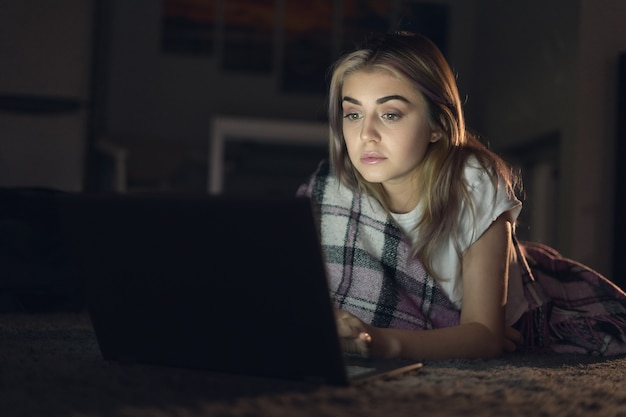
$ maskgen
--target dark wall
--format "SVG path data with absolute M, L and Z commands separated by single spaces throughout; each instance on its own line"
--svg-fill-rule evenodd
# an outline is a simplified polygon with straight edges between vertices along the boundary
M 615 188 L 614 219 L 613 242 L 613 275 L 615 282 L 623 288 L 626 288 L 626 216 L 623 214 L 626 213 L 626 100 L 626 53 L 622 53 L 619 59 L 618 78 L 617 133 L 617 139 L 615 153 Z

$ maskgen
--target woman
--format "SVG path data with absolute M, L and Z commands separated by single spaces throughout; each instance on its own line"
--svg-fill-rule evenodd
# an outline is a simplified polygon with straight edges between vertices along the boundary
M 438 48 L 428 39 L 418 35 L 398 33 L 371 39 L 365 46 L 341 58 L 333 67 L 329 96 L 330 165 L 322 164 L 309 182 L 301 187 L 299 194 L 310 196 L 318 213 L 332 296 L 337 308 L 337 326 L 345 349 L 368 356 L 405 357 L 420 359 L 490 358 L 523 345 L 557 350 L 602 353 L 625 353 L 624 332 L 626 325 L 626 295 L 608 281 L 587 269 L 593 280 L 599 279 L 609 295 L 593 305 L 594 310 L 607 308 L 593 320 L 612 323 L 610 344 L 595 326 L 591 337 L 576 335 L 571 339 L 548 331 L 555 316 L 554 300 L 538 283 L 526 260 L 525 251 L 561 258 L 547 248 L 516 245 L 514 225 L 522 205 L 516 197 L 517 178 L 508 166 L 466 129 L 458 91 L 452 71 Z M 589 322 L 585 315 L 577 324 Z

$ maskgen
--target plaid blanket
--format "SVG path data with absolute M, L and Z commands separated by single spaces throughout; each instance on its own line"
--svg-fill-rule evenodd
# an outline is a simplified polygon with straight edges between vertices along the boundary
M 549 350 L 560 353 L 582 353 L 594 355 L 613 355 L 626 353 L 626 294 L 605 277 L 585 265 L 563 256 L 553 249 L 539 243 L 523 242 L 516 245 L 519 257 L 523 263 L 523 278 L 526 298 L 530 303 L 529 309 L 518 323 L 519 330 L 525 335 L 527 348 L 531 350 Z
M 410 256 L 410 242 L 375 200 L 362 193 L 354 193 L 329 174 L 329 165 L 324 161 L 308 182 L 300 187 L 297 194 L 310 197 L 318 220 L 332 299 L 336 307 L 351 312 L 362 320 L 375 326 L 408 329 L 427 329 L 453 326 L 460 322 L 460 312 L 437 282 L 427 273 L 418 258 Z M 517 325 L 524 335 L 528 349 L 605 355 L 626 353 L 626 294 L 601 275 L 585 266 L 563 257 L 551 248 L 536 244 L 514 242 L 523 269 L 524 291 L 530 307 Z

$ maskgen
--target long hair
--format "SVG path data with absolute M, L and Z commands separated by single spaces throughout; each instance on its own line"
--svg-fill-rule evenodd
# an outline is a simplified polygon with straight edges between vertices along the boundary
M 340 58 L 331 69 L 332 73 L 329 90 L 330 158 L 331 164 L 339 180 L 353 190 L 359 190 L 375 197 L 388 212 L 389 206 L 386 194 L 381 184 L 367 182 L 350 162 L 343 134 L 342 90 L 345 77 L 357 71 L 386 71 L 410 82 L 423 96 L 427 104 L 427 116 L 430 129 L 440 131 L 442 135 L 439 140 L 430 144 L 422 162 L 417 168 L 421 185 L 420 199 L 424 212 L 417 224 L 418 238 L 413 244 L 413 255 L 418 257 L 428 272 L 437 279 L 441 279 L 433 270 L 431 261 L 439 247 L 451 238 L 458 243 L 459 217 L 464 205 L 475 213 L 463 175 L 468 158 L 473 155 L 488 174 L 495 187 L 500 179 L 506 186 L 506 192 L 514 194 L 519 179 L 502 159 L 483 145 L 478 138 L 466 129 L 462 106 L 454 76 L 444 56 L 434 43 L 424 36 L 407 33 L 393 33 L 369 39 L 364 46 Z M 461 249 L 457 244 L 456 253 L 461 258 Z

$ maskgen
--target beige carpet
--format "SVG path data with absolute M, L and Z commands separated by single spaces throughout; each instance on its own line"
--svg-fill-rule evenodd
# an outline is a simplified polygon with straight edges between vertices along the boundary
M 387 380 L 378 380 L 347 388 L 319 387 L 283 382 L 211 374 L 204 372 L 135 365 L 121 365 L 102 361 L 90 323 L 85 314 L 60 313 L 42 315 L 0 314 L 0 417 L 109 416 L 178 416 L 182 417 L 217 416 L 330 416 L 388 416 L 626 416 L 626 357 L 603 359 L 566 355 L 509 355 L 496 360 L 427 362 L 421 371 Z

